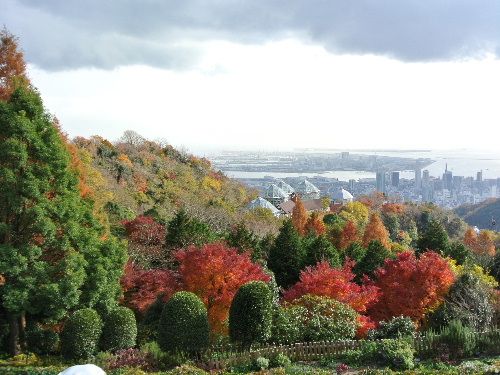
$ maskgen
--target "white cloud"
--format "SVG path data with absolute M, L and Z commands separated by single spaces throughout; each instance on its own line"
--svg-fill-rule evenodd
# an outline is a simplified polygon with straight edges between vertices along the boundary
M 202 42 L 192 47 L 202 51 L 199 63 L 190 70 L 178 71 L 135 65 L 112 70 L 84 69 L 60 72 L 48 72 L 31 67 L 32 79 L 41 92 L 48 109 L 59 117 L 65 130 L 72 136 L 99 134 L 114 140 L 126 129 L 133 129 L 149 138 L 165 137 L 175 145 L 184 145 L 194 150 L 214 148 L 244 148 L 289 149 L 294 147 L 371 148 L 497 148 L 500 119 L 497 103 L 500 92 L 500 61 L 492 56 L 455 62 L 408 63 L 372 55 L 334 55 L 317 45 L 309 45 L 292 38 L 259 45 L 246 45 L 220 41 Z

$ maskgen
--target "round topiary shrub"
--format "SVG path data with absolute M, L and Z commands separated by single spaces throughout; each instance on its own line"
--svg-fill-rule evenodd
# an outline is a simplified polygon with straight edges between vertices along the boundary
M 101 334 L 102 330 L 102 321 L 98 314 L 95 310 L 88 308 L 84 308 L 73 313 L 65 323 L 61 336 L 61 352 L 65 358 L 74 359 L 88 358 L 96 352 Z
M 399 317 L 394 317 L 388 321 L 383 321 L 379 323 L 378 329 L 369 331 L 368 336 L 369 339 L 386 339 L 406 337 L 411 337 L 415 335 L 416 331 L 415 325 L 409 317 L 401 316 L 397 316 Z
M 229 313 L 229 334 L 232 341 L 241 343 L 245 346 L 249 346 L 254 343 L 262 343 L 268 340 L 271 335 L 273 308 L 273 298 L 272 293 L 268 285 L 261 281 L 254 281 L 241 286 L 233 299 Z
M 158 339 L 161 349 L 165 351 L 173 351 L 196 352 L 208 346 L 209 342 L 209 327 L 207 309 L 201 300 L 194 293 L 182 291 L 174 294 L 164 306 L 160 320 L 159 327 L 159 335 Z
M 105 316 L 103 329 L 101 339 L 101 349 L 105 351 L 114 351 L 122 349 L 126 349 L 134 347 L 136 343 L 137 333 L 137 326 L 135 317 L 133 311 L 126 307 L 117 307 L 111 311 Z
M 59 337 L 58 333 L 48 329 L 42 329 L 37 323 L 28 327 L 26 331 L 26 340 L 29 351 L 38 354 L 47 355 L 56 352 L 59 344 Z

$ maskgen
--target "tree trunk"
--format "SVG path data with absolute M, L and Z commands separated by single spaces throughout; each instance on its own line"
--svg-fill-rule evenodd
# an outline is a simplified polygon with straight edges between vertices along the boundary
M 14 356 L 20 353 L 19 340 L 19 318 L 16 314 L 8 313 L 9 329 L 9 333 L 8 348 L 10 356 Z
M 27 347 L 25 330 L 26 326 L 26 315 L 24 311 L 20 314 L 20 315 L 18 319 L 19 335 L 19 346 L 22 352 L 26 351 Z

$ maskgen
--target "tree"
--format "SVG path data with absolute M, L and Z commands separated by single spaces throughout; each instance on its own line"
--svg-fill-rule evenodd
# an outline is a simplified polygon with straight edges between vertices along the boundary
M 344 256 L 345 254 L 345 259 L 349 258 L 355 261 L 356 262 L 360 262 L 366 254 L 367 250 L 367 249 L 361 246 L 362 245 L 357 242 L 355 242 L 351 244 L 345 249 Z
M 230 247 L 237 248 L 241 252 L 249 251 L 258 253 L 260 250 L 260 246 L 259 239 L 254 233 L 247 229 L 243 222 L 240 222 L 230 231 L 227 237 L 226 241 Z
M 215 241 L 217 238 L 216 234 L 211 230 L 207 224 L 195 218 L 190 217 L 182 208 L 177 213 L 175 217 L 168 223 L 167 230 L 167 234 L 165 242 L 166 249 L 177 249 L 184 248 L 191 245 L 200 246 Z
M 284 300 L 290 302 L 307 294 L 328 297 L 347 304 L 360 313 L 365 313 L 371 304 L 372 304 L 378 299 L 378 287 L 371 285 L 360 286 L 353 281 L 355 276 L 352 270 L 354 262 L 348 260 L 341 269 L 331 267 L 327 262 L 323 261 L 312 267 L 307 267 L 301 272 L 299 281 L 294 286 L 284 293 Z
M 157 222 L 151 217 L 141 215 L 132 220 L 127 220 L 123 222 L 123 225 L 129 241 L 129 253 L 135 261 L 142 263 L 147 266 L 153 265 L 160 262 L 162 250 L 165 238 L 165 226 Z
M 24 60 L 23 53 L 19 50 L 17 38 L 11 34 L 4 28 L 0 33 L 0 100 L 7 101 L 17 86 L 22 85 L 26 86 L 29 82 L 26 73 L 26 64 Z
M 376 279 L 375 286 L 380 287 L 381 294 L 380 299 L 369 309 L 369 314 L 376 322 L 387 321 L 396 316 L 408 316 L 417 324 L 421 324 L 426 313 L 438 307 L 453 283 L 455 278 L 448 262 L 437 253 L 429 251 L 424 253 L 417 259 L 412 252 L 407 251 L 399 254 L 396 259 L 387 259 L 383 267 L 375 272 Z
M 400 225 L 398 217 L 396 214 L 388 212 L 384 212 L 382 216 L 384 225 L 387 229 L 389 233 L 390 238 L 392 241 L 396 241 L 398 239 L 398 235 L 400 231 Z
M 339 245 L 340 249 L 344 250 L 353 243 L 358 241 L 359 240 L 358 229 L 354 221 L 350 220 L 349 220 L 344 227 L 341 233 L 340 238 Z
M 308 219 L 305 225 L 305 234 L 312 234 L 317 236 L 321 235 L 325 233 L 325 226 L 323 222 L 320 218 L 317 212 L 313 212 L 309 218 Z
M 471 250 L 465 245 L 462 242 L 456 241 L 449 245 L 444 255 L 449 257 L 453 259 L 460 265 L 464 264 L 471 256 Z
M 199 351 L 207 347 L 209 343 L 209 324 L 206 307 L 197 295 L 190 292 L 182 291 L 174 294 L 165 305 L 162 312 L 159 325 L 159 344 L 162 350 L 172 352 L 181 351 L 191 353 Z
M 316 265 L 319 261 L 326 261 L 333 267 L 340 267 L 341 263 L 339 254 L 337 250 L 325 236 L 321 235 L 322 236 L 315 237 L 311 242 L 307 244 L 306 249 L 306 253 L 304 263 L 305 266 L 312 266 Z
M 449 245 L 449 238 L 443 226 L 435 219 L 431 219 L 425 231 L 421 236 L 418 241 L 418 253 L 420 254 L 428 250 L 436 252 L 442 255 L 446 253 Z
M 295 205 L 292 211 L 292 221 L 293 225 L 297 231 L 300 235 L 304 235 L 306 232 L 306 225 L 308 218 L 307 213 L 300 197 L 295 197 Z
M 473 228 L 469 227 L 466 231 L 464 235 L 463 242 L 465 245 L 471 249 L 476 249 L 478 244 L 478 236 L 476 232 Z
M 263 343 L 267 341 L 271 334 L 273 306 L 273 298 L 272 293 L 268 285 L 261 281 L 254 281 L 241 286 L 232 301 L 229 313 L 229 335 L 232 341 L 241 343 L 248 348 L 251 344 L 258 343 Z
M 263 271 L 262 266 L 252 263 L 249 253 L 239 254 L 237 250 L 220 243 L 204 245 L 201 249 L 193 246 L 177 251 L 175 257 L 179 263 L 178 271 L 183 289 L 194 293 L 199 296 L 207 308 L 211 329 L 217 333 L 226 333 L 227 329 L 226 325 L 231 302 L 239 288 L 250 281 L 260 281 L 269 282 L 271 278 Z
M 386 248 L 390 248 L 390 244 L 389 233 L 385 227 L 379 215 L 374 212 L 370 217 L 370 219 L 365 229 L 363 240 L 363 246 L 366 247 L 373 241 L 378 241 Z
M 496 280 L 496 281 L 500 283 L 500 251 L 499 251 L 494 258 L 491 269 L 490 273 Z
M 356 278 L 357 281 L 361 281 L 366 274 L 369 277 L 373 277 L 374 273 L 377 269 L 383 265 L 385 260 L 390 257 L 391 253 L 378 241 L 371 241 L 365 254 L 361 260 L 354 266 L 354 271 L 357 277 Z
M 342 209 L 339 215 L 345 220 L 347 221 L 351 220 L 355 222 L 359 227 L 364 227 L 368 220 L 369 214 L 369 210 L 367 206 L 360 202 L 356 201 L 354 202 L 350 202 L 345 205 Z
M 435 311 L 429 316 L 429 324 L 436 328 L 443 328 L 455 320 L 459 320 L 464 325 L 473 329 L 478 332 L 483 332 L 491 328 L 494 311 L 492 304 L 492 294 L 493 290 L 484 283 L 474 274 L 466 272 L 457 279 L 450 289 L 444 300 L 444 303 Z
M 305 252 L 302 245 L 300 237 L 297 231 L 290 220 L 284 221 L 284 223 L 278 235 L 272 248 L 271 248 L 268 260 L 268 267 L 274 272 L 276 281 L 280 287 L 287 288 L 298 280 L 300 271 L 304 262 Z
M 121 281 L 124 296 L 123 303 L 142 315 L 156 300 L 161 295 L 166 302 L 174 293 L 180 289 L 179 283 L 174 274 L 171 270 L 155 269 L 144 270 L 138 267 L 132 263 L 128 263 Z
M 91 200 L 80 197 L 78 176 L 71 168 L 71 159 L 58 130 L 54 125 L 50 116 L 45 112 L 39 95 L 31 89 L 21 87 L 14 91 L 7 102 L 0 100 L 0 138 L 2 142 L 0 149 L 0 250 L 0 273 L 5 280 L 0 292 L 1 302 L 10 317 L 10 351 L 13 355 L 19 351 L 19 338 L 23 336 L 26 315 L 49 321 L 56 321 L 66 316 L 69 310 L 77 306 L 98 308 L 102 310 L 112 309 L 121 293 L 119 281 L 126 259 L 126 248 L 112 236 L 108 235 L 93 214 Z
M 474 251 L 479 255 L 483 255 L 494 256 L 496 251 L 495 244 L 494 240 L 495 236 L 493 232 L 488 230 L 481 230 L 478 237 L 478 242 L 477 247 Z

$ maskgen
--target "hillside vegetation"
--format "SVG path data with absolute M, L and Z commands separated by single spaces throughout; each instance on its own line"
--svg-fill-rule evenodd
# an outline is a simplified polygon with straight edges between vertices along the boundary
M 481 229 L 492 229 L 497 230 L 496 226 L 499 224 L 492 226 L 492 218 L 496 223 L 500 218 L 500 199 L 490 199 L 483 202 L 473 205 L 466 205 L 458 207 L 455 211 L 458 215 L 464 219 L 469 225 L 476 226 Z

